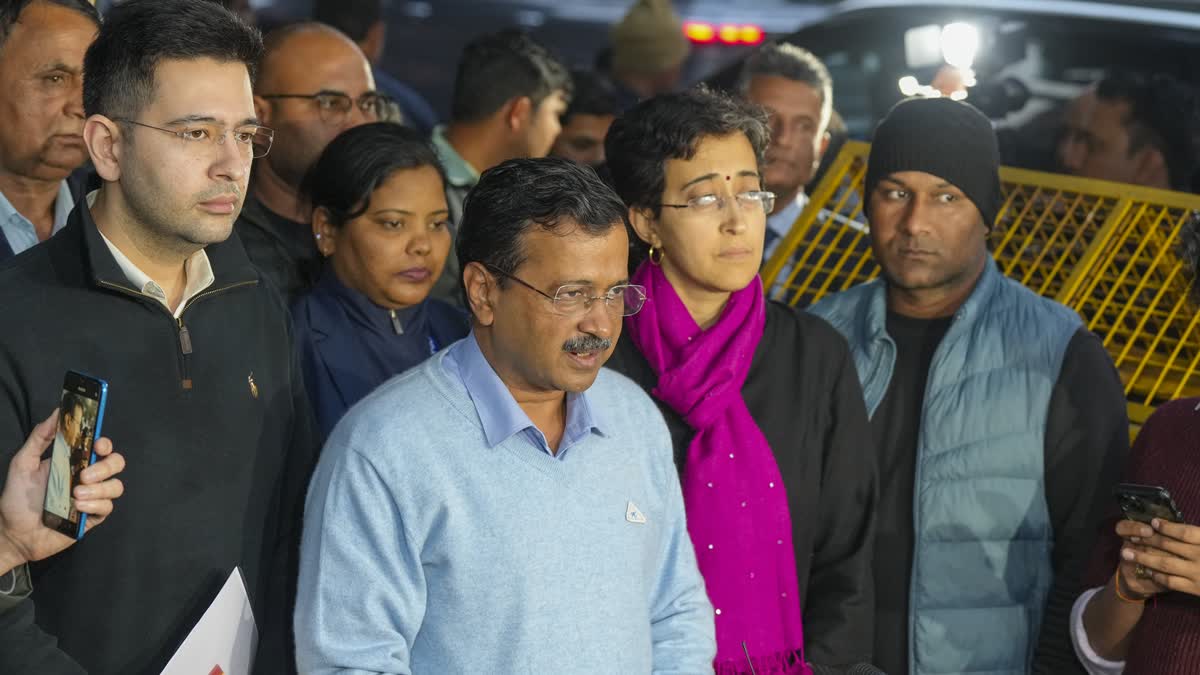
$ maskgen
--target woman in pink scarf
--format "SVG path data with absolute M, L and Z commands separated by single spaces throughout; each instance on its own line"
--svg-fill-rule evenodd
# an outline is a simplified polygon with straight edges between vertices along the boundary
M 673 434 L 692 541 L 714 610 L 718 647 L 716 673 L 811 673 L 809 663 L 840 665 L 870 661 L 872 619 L 870 560 L 876 466 L 861 391 L 845 341 L 822 320 L 765 300 L 758 272 L 773 195 L 762 190 L 760 172 L 769 132 L 761 109 L 702 88 L 645 101 L 614 123 L 605 143 L 615 186 L 630 209 L 630 220 L 638 237 L 650 247 L 650 259 L 637 269 L 632 279 L 647 288 L 648 301 L 640 314 L 626 319 L 625 333 L 608 365 L 637 381 L 656 398 Z

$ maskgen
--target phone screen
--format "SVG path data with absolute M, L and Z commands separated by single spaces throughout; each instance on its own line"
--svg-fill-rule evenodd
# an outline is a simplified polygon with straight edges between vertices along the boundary
M 50 468 L 44 504 L 43 523 L 75 539 L 82 535 L 86 516 L 74 509 L 72 495 L 74 487 L 79 484 L 80 473 L 94 461 L 93 444 L 99 430 L 106 386 L 102 381 L 70 371 L 65 378 L 60 405 L 60 412 L 50 460 Z

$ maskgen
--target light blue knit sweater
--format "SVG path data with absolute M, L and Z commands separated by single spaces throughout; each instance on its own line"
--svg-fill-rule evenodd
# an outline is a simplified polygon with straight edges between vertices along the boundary
M 417 368 L 388 382 L 348 413 L 326 444 L 307 499 L 295 628 L 301 674 L 356 673 L 422 674 L 711 673 L 715 647 L 713 614 L 686 530 L 683 504 L 667 429 L 653 402 L 633 382 L 605 369 L 585 396 L 606 424 L 557 459 L 541 450 L 522 433 L 489 448 L 475 407 L 461 380 L 442 365 L 448 353 L 465 345 L 462 341 Z

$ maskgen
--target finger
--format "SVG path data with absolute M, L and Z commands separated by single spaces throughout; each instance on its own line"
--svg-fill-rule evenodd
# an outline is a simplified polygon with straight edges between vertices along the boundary
M 1142 565 L 1155 571 L 1175 575 L 1183 574 L 1193 565 L 1187 561 L 1175 557 L 1146 552 L 1137 552 L 1126 549 L 1122 554 L 1125 560 L 1131 561 Z
M 1200 547 L 1181 542 L 1172 538 L 1161 535 L 1157 535 L 1145 539 L 1141 542 L 1149 549 L 1156 549 L 1160 551 L 1182 559 L 1200 562 Z
M 107 516 L 113 512 L 113 502 L 110 500 L 76 500 L 75 502 L 75 507 L 79 512 L 88 514 L 90 520 L 94 516 L 102 518 Z
M 1200 527 L 1184 524 L 1171 522 L 1156 518 L 1152 522 L 1152 526 L 1159 532 L 1174 539 L 1190 544 L 1200 546 Z
M 93 450 L 99 457 L 105 457 L 113 452 L 114 447 L 110 439 L 103 437 L 94 442 Z
M 118 498 L 123 495 L 124 489 L 123 484 L 119 479 L 113 478 L 102 483 L 89 485 L 81 485 L 76 487 L 73 492 L 74 496 L 78 499 L 93 500 L 101 499 L 108 500 L 112 500 Z
M 113 453 L 85 469 L 80 475 L 82 484 L 90 484 L 99 483 L 107 480 L 118 474 L 125 469 L 126 463 L 123 457 L 120 453 Z
M 1122 520 L 1117 523 L 1116 532 L 1119 536 L 1126 538 L 1132 538 L 1136 537 L 1143 538 L 1152 536 L 1155 532 L 1150 525 L 1132 520 Z
M 85 528 L 85 532 L 89 532 L 95 527 L 102 523 L 106 520 L 106 516 L 93 516 L 89 514 L 86 523 Z
M 1154 582 L 1169 590 L 1187 593 L 1194 595 L 1200 594 L 1200 589 L 1195 582 L 1188 578 L 1174 575 L 1169 575 L 1155 572 L 1153 575 Z
M 23 445 L 18 451 L 17 456 L 21 462 L 40 462 L 41 457 L 54 438 L 59 411 L 55 409 L 50 416 L 37 425 L 33 430 Z

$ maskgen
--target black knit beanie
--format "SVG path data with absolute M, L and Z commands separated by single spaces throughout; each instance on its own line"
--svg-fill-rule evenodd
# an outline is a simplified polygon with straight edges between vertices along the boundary
M 1003 201 L 1001 193 L 998 170 L 1000 162 L 996 136 L 989 119 L 972 105 L 944 98 L 910 98 L 897 103 L 876 128 L 869 155 L 865 186 L 865 199 L 868 203 L 879 181 L 891 174 L 906 171 L 918 171 L 931 174 L 943 179 L 960 189 L 978 208 L 989 231 L 993 226 Z

